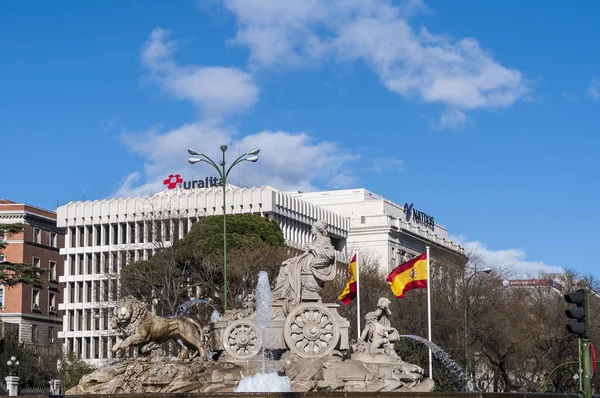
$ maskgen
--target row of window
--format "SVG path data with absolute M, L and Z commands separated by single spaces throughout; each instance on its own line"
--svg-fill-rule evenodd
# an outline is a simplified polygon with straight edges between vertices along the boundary
M 109 359 L 115 357 L 115 356 L 109 348 L 116 343 L 116 337 L 114 336 L 102 338 L 96 337 L 89 338 L 91 337 L 82 338 L 66 339 L 65 341 L 67 352 L 73 352 L 77 358 L 84 359 Z M 131 349 L 128 356 L 133 356 L 133 352 Z
M 87 309 L 85 310 L 68 310 L 66 319 L 67 321 L 66 330 L 71 331 L 87 331 L 110 330 L 109 314 L 108 310 L 100 311 L 102 310 L 96 311 Z
M 31 341 L 35 343 L 40 341 L 39 340 L 39 326 L 37 325 L 31 325 Z M 55 328 L 53 327 L 48 327 L 47 340 L 48 343 L 54 343 L 56 338 L 55 333 Z
M 75 248 L 75 247 L 96 246 L 126 244 L 169 241 L 179 238 L 180 227 L 183 232 L 188 232 L 188 219 L 161 220 L 119 223 L 73 227 L 69 227 L 69 233 L 70 247 Z M 189 221 L 193 223 L 198 220 L 194 218 Z
M 52 260 L 49 260 L 48 269 L 49 269 L 48 276 L 49 281 L 56 281 L 58 280 L 57 269 L 57 262 Z M 41 268 L 41 262 L 40 258 L 34 256 L 32 259 L 32 264 L 36 267 Z
M 116 300 L 118 292 L 118 281 L 115 279 L 106 279 L 101 281 L 69 282 L 66 287 L 65 292 L 66 297 L 65 300 L 66 303 L 81 303 L 102 302 L 106 302 L 110 300 Z
M 56 248 L 58 248 L 58 234 L 55 232 L 50 231 L 48 235 L 48 246 Z M 39 244 L 44 244 L 47 242 L 42 242 L 42 231 L 40 228 L 34 227 L 33 230 L 33 242 Z
M 106 252 L 99 253 L 73 254 L 67 257 L 66 271 L 65 275 L 91 275 L 96 274 L 105 275 L 111 273 L 115 274 L 119 272 L 121 268 L 135 261 L 149 259 L 154 253 L 155 249 L 138 249 L 136 250 L 126 250 Z
M 50 291 L 48 293 L 48 313 L 54 313 L 58 310 L 57 305 L 56 299 L 57 293 Z M 41 311 L 40 302 L 40 298 L 42 290 L 35 288 L 32 291 L 32 310 L 37 310 Z
M 32 288 L 31 309 L 37 311 L 42 311 L 40 304 L 40 300 L 42 289 L 36 288 Z M 49 290 L 48 295 L 48 313 L 56 313 L 58 309 L 57 304 L 57 293 Z M 4 287 L 0 285 L 0 307 L 4 308 L 5 294 Z

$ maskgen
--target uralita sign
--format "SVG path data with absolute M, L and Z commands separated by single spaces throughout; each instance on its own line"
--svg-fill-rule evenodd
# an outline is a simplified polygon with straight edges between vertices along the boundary
M 415 209 L 414 208 L 412 202 L 411 204 L 405 203 L 403 208 L 407 222 L 414 220 L 418 224 L 420 224 L 432 230 L 435 230 L 435 222 L 433 217 Z
M 184 188 L 182 189 L 188 189 L 205 188 L 221 186 L 222 184 L 222 180 L 216 177 L 205 177 L 205 179 L 193 180 L 188 181 L 184 181 L 180 174 L 170 174 L 162 183 L 169 189 L 174 189 L 179 186 Z

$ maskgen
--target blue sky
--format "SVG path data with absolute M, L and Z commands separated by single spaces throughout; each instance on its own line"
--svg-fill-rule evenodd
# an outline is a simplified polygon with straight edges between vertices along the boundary
M 309 1 L 285 3 L 274 0 L 142 1 L 4 1 L 0 4 L 0 126 L 5 172 L 0 196 L 50 209 L 73 200 L 92 199 L 158 192 L 167 174 L 180 172 L 184 177 L 212 175 L 209 169 L 188 166 L 186 148 L 191 146 L 216 157 L 220 143 L 228 143 L 232 156 L 257 146 L 261 148 L 259 163 L 239 165 L 234 172 L 234 184 L 306 190 L 364 187 L 400 203 L 408 201 L 446 226 L 454 238 L 481 251 L 496 266 L 512 265 L 521 273 L 569 267 L 600 276 L 593 254 L 600 214 L 595 207 L 600 190 L 596 154 L 600 148 L 597 129 L 600 119 L 600 54 L 596 51 L 600 28 L 593 17 L 600 14 L 599 2 L 519 1 L 488 2 L 474 1 Z

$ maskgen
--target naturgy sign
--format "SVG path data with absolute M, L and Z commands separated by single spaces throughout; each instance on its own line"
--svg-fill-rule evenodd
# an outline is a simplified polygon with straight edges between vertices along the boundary
M 185 189 L 204 188 L 222 186 L 222 180 L 216 177 L 205 177 L 205 180 L 199 179 L 201 180 L 184 181 L 180 174 L 171 174 L 163 181 L 163 185 L 167 185 L 167 189 L 174 189 L 178 186 L 181 186 Z
M 426 214 L 413 208 L 413 204 L 405 203 L 403 208 L 406 218 L 407 222 L 410 222 L 412 218 L 416 223 L 423 225 L 432 230 L 435 230 L 435 222 L 433 217 Z

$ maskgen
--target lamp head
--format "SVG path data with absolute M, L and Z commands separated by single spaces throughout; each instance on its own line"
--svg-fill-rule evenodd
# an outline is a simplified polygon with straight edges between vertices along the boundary
M 260 158 L 257 156 L 252 156 L 245 159 L 248 161 L 251 162 L 255 162 Z
M 246 154 L 247 155 L 257 155 L 260 151 L 260 149 L 256 148 Z
M 8 360 L 7 362 L 7 366 L 12 366 L 12 364 L 13 364 L 11 360 Z
M 191 155 L 201 155 L 200 153 L 195 150 L 190 148 L 189 150 L 188 148 L 188 153 Z
M 199 162 L 203 160 L 202 159 L 196 158 L 189 158 L 188 161 L 190 164 L 194 164 Z
M 492 268 L 488 268 L 490 267 L 486 268 L 480 271 L 482 272 L 489 275 L 492 271 Z
M 222 152 L 225 152 L 228 148 L 228 146 L 226 145 L 221 145 L 220 148 Z
M 10 360 L 11 358 L 11 361 L 15 362 L 13 361 L 16 361 L 16 357 L 15 356 L 11 356 Z

